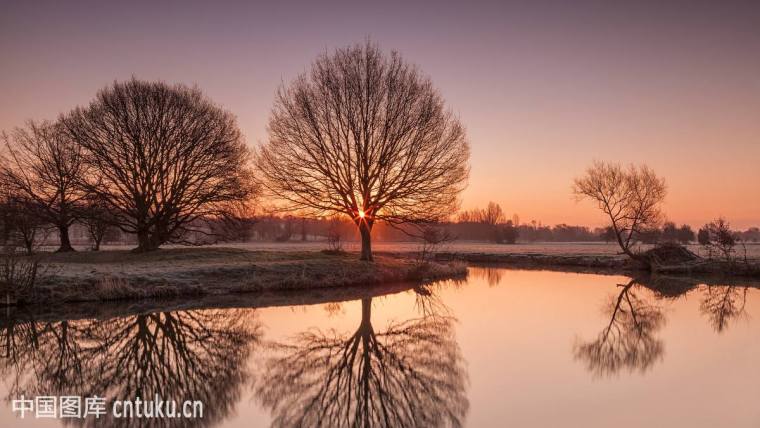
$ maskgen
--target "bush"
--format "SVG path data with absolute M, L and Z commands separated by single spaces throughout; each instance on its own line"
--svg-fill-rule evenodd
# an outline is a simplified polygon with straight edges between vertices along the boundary
M 5 305 L 18 300 L 18 298 L 30 293 L 33 289 L 38 275 L 39 267 L 39 263 L 36 259 L 26 256 L 22 256 L 15 247 L 6 247 L 0 254 L 0 297 Z

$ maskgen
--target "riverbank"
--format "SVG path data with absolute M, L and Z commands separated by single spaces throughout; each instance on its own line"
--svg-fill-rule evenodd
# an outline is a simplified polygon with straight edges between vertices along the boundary
M 378 254 L 374 263 L 361 262 L 354 253 L 328 254 L 321 252 L 260 252 L 229 248 L 182 248 L 161 250 L 152 253 L 136 254 L 126 251 L 85 252 L 50 254 L 40 256 L 40 275 L 32 292 L 17 297 L 17 304 L 49 304 L 190 296 L 224 295 L 277 290 L 295 290 L 374 285 L 462 277 L 466 275 L 466 264 L 457 261 L 419 263 L 410 256 Z
M 511 253 L 440 252 L 436 256 L 434 260 L 445 263 L 459 261 L 471 264 L 496 264 L 511 268 L 530 269 L 541 269 L 593 273 L 606 273 L 635 275 L 647 270 L 639 263 L 635 262 L 625 255 L 611 254 L 569 254 L 565 255 L 557 254 Z M 674 264 L 652 266 L 651 272 L 670 275 L 716 275 L 751 278 L 760 278 L 760 263 L 756 260 L 737 260 L 730 262 L 718 260 L 700 258 L 692 261 Z

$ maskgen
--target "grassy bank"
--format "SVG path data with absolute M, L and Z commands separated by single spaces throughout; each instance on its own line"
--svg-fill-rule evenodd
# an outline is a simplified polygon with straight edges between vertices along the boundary
M 540 269 L 596 273 L 609 273 L 637 275 L 646 270 L 642 264 L 635 262 L 625 255 L 613 254 L 566 254 L 504 253 L 500 254 L 492 253 L 461 253 L 445 252 L 436 254 L 436 260 L 440 262 L 460 261 L 475 264 L 499 264 L 507 267 L 527 269 Z M 690 276 L 695 275 L 717 275 L 731 277 L 760 278 L 760 262 L 754 259 L 745 261 L 739 260 L 730 262 L 700 258 L 693 261 L 678 263 L 651 266 L 651 271 L 662 274 Z
M 450 262 L 418 263 L 410 257 L 378 254 L 374 263 L 359 262 L 356 254 L 326 254 L 319 252 L 258 252 L 225 248 L 185 248 L 163 250 L 145 254 L 135 254 L 125 251 L 83 252 L 41 255 L 41 273 L 32 292 L 18 297 L 18 304 L 33 303 L 37 304 L 184 296 L 203 296 L 279 290 L 313 289 L 331 287 L 368 286 L 398 282 L 419 281 L 466 276 L 466 267 L 462 262 Z

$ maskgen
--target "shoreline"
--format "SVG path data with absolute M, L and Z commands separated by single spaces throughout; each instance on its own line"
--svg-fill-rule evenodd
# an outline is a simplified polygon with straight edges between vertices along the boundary
M 623 255 L 511 253 L 438 252 L 432 261 L 420 263 L 408 252 L 377 252 L 374 263 L 360 262 L 356 253 L 329 254 L 316 251 L 253 251 L 237 248 L 208 247 L 162 249 L 151 253 L 137 254 L 126 251 L 51 253 L 35 256 L 41 263 L 41 272 L 33 292 L 2 299 L 3 306 L 55 306 L 81 302 L 134 301 L 151 299 L 198 298 L 231 296 L 231 301 L 246 293 L 289 292 L 308 292 L 312 290 L 359 287 L 369 289 L 400 283 L 410 284 L 467 277 L 467 266 L 490 266 L 517 269 L 562 271 L 566 272 L 637 276 L 653 274 L 665 277 L 686 278 L 694 275 L 710 278 L 710 282 L 723 283 L 735 280 L 760 278 L 760 270 L 755 263 L 747 266 L 748 272 L 725 271 L 726 265 L 701 262 L 675 266 L 661 266 L 650 273 Z
M 731 263 L 717 260 L 701 259 L 680 264 L 655 266 L 651 271 L 644 268 L 626 256 L 622 255 L 560 255 L 529 253 L 480 253 L 440 252 L 435 255 L 435 261 L 446 262 L 461 261 L 469 264 L 490 265 L 500 265 L 506 267 L 524 269 L 540 269 L 589 273 L 603 273 L 632 275 L 648 273 L 687 277 L 697 275 L 719 276 L 728 278 L 747 279 L 755 279 L 760 278 L 760 263 L 754 261 L 746 264 L 742 261 L 735 261 Z
M 236 295 L 275 291 L 354 287 L 371 288 L 377 286 L 398 283 L 422 283 L 434 280 L 464 278 L 468 271 L 463 262 L 419 262 L 408 256 L 377 254 L 374 263 L 361 262 L 354 253 L 328 254 L 318 252 L 269 253 L 226 248 L 184 248 L 162 250 L 152 253 L 136 254 L 125 251 L 60 253 L 37 256 L 40 261 L 40 275 L 33 291 L 16 297 L 10 306 L 43 305 L 56 305 L 80 302 L 95 302 L 185 297 L 198 297 Z

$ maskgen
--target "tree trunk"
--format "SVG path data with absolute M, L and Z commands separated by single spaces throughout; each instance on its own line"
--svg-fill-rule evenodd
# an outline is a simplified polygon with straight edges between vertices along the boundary
M 75 251 L 71 245 L 69 234 L 69 227 L 68 223 L 63 225 L 59 225 L 58 230 L 59 228 L 59 232 L 60 248 L 55 252 L 70 252 Z
M 373 258 L 371 246 L 371 231 L 372 225 L 363 219 L 359 221 L 359 227 L 361 238 L 362 245 L 361 250 L 361 255 L 360 260 L 365 261 L 373 261 Z
M 133 250 L 133 252 L 140 253 L 146 252 L 153 251 L 158 249 L 159 245 L 156 244 L 156 241 L 152 235 L 147 231 L 139 231 L 137 235 L 138 235 L 138 247 Z

